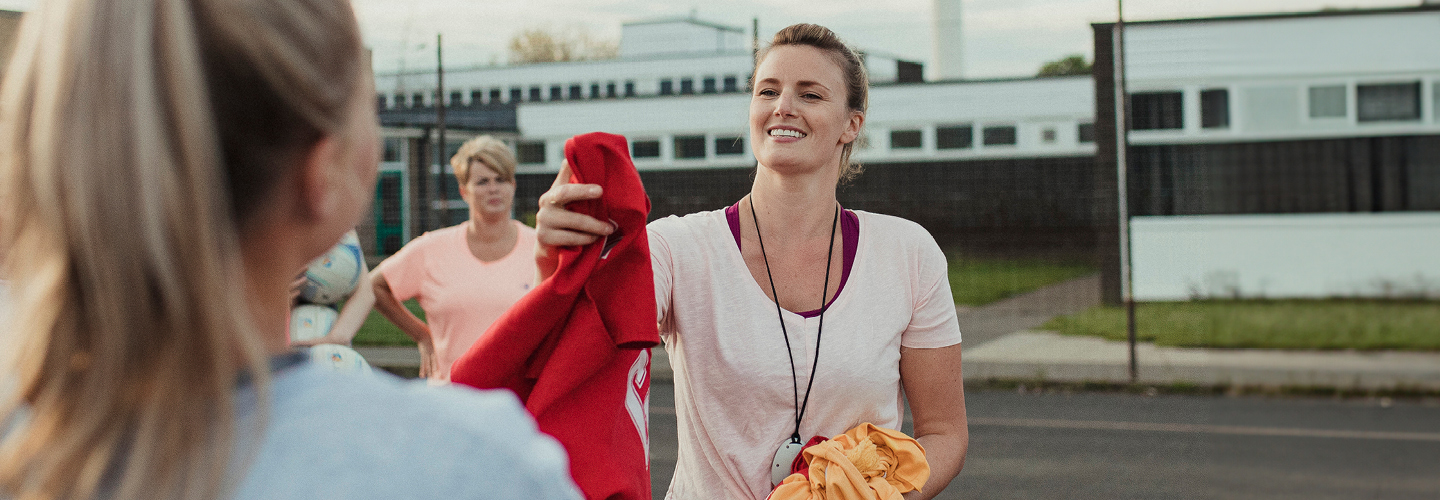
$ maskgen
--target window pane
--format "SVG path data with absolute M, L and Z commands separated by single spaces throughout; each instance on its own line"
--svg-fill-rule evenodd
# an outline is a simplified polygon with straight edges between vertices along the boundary
M 704 93 L 716 93 L 718 89 L 717 88 L 717 82 L 716 78 L 712 77 L 706 77 L 703 81 L 703 87 L 702 89 Z
M 1044 128 L 1041 135 L 1042 142 L 1047 143 L 1054 143 L 1057 139 L 1057 131 L 1053 128 Z
M 606 84 L 606 97 L 613 98 L 617 96 L 617 86 L 615 82 L 610 82 Z
M 509 93 L 510 95 L 510 103 L 518 102 L 522 100 L 522 90 L 518 88 L 512 88 Z
M 389 226 L 399 226 L 402 221 L 400 217 L 400 176 L 382 176 L 380 180 L 380 223 Z
M 1332 86 L 1320 86 L 1308 88 L 1309 114 L 1310 118 L 1343 118 L 1347 115 L 1346 106 L 1347 88 L 1341 84 Z
M 461 106 L 463 103 L 463 93 L 459 91 L 455 91 L 450 94 L 449 100 L 447 104 L 449 106 Z
M 523 164 L 541 164 L 545 163 L 546 159 L 545 143 L 542 141 L 522 141 L 516 144 L 517 162 Z
M 1200 91 L 1201 123 L 1202 128 L 1228 128 L 1229 122 L 1228 89 L 1214 89 Z
M 401 149 L 403 138 L 384 138 L 384 147 L 382 161 L 391 162 L 402 161 L 401 156 Z
M 412 96 L 412 107 L 424 107 L 424 95 L 421 93 L 414 93 Z
M 705 158 L 705 136 L 677 136 L 675 139 L 675 157 L 682 159 L 701 159 Z
M 590 98 L 600 98 L 601 96 L 600 85 L 597 83 L 592 83 L 590 87 Z
M 529 101 L 541 101 L 541 89 L 538 87 L 531 87 L 529 90 Z
M 985 127 L 982 133 L 984 145 L 1013 145 L 1017 143 L 1017 136 L 1016 127 L 1012 126 L 1000 126 L 998 127 Z
M 560 86 L 556 85 L 550 87 L 549 92 L 549 97 L 551 101 L 556 101 L 562 99 L 562 89 Z
M 658 158 L 660 154 L 659 140 L 637 140 L 632 143 L 632 157 L 637 158 Z
M 1078 142 L 1083 143 L 1091 143 L 1095 142 L 1095 128 L 1093 123 L 1080 123 L 1077 127 Z
M 581 85 L 576 84 L 569 87 L 568 98 L 574 100 L 583 98 L 582 89 Z
M 938 149 L 960 149 L 971 148 L 973 145 L 973 127 L 969 125 L 963 126 L 950 126 L 937 128 L 936 145 Z
M 624 85 L 624 95 L 627 97 L 635 96 L 636 94 L 634 81 L 627 81 Z
M 1373 121 L 1391 121 L 1418 120 L 1420 116 L 1420 82 L 1413 83 L 1366 85 L 1357 85 L 1357 104 L 1358 120 L 1362 122 Z
M 716 155 L 738 155 L 744 153 L 744 144 L 742 138 L 738 136 L 730 137 L 717 137 L 715 140 L 715 147 Z
M 498 88 L 492 88 L 489 92 L 489 104 L 499 104 L 501 100 L 502 91 Z
M 731 92 L 738 92 L 738 78 L 735 76 L 726 76 L 724 79 L 723 91 L 728 93 Z
M 380 110 L 386 109 L 387 105 L 386 104 L 386 99 L 385 95 L 381 94 L 376 94 L 376 103 L 377 109 L 382 109 Z
M 693 79 L 689 78 L 685 78 L 680 81 L 680 94 L 694 94 L 694 83 Z
M 482 104 L 484 100 L 484 92 L 479 90 L 474 90 L 470 92 L 471 98 L 471 106 L 477 106 Z
M 662 95 L 668 95 L 673 94 L 673 81 L 667 79 L 660 81 L 660 89 L 659 93 Z
M 1155 92 L 1151 93 L 1136 93 L 1130 95 L 1130 104 L 1131 126 L 1135 130 L 1181 129 L 1183 122 L 1183 101 L 1181 92 Z
M 891 149 L 913 149 L 922 147 L 921 130 L 895 130 L 891 132 Z

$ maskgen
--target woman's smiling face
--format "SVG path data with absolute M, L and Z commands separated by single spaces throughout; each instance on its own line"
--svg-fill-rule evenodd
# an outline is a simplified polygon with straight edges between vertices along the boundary
M 752 145 L 757 160 L 762 166 L 782 172 L 807 171 L 821 167 L 838 168 L 843 144 L 856 140 L 864 114 L 848 109 L 845 78 L 841 66 L 822 50 L 807 45 L 784 45 L 772 48 L 756 68 L 750 110 L 750 130 Z

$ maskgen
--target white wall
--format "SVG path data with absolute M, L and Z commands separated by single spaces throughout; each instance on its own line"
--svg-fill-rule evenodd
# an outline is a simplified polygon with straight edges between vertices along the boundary
M 1136 217 L 1131 224 L 1134 295 L 1138 301 L 1186 300 L 1204 297 L 1288 298 L 1353 297 L 1408 297 L 1422 294 L 1433 298 L 1440 297 L 1440 212 L 1414 212 L 1406 213 L 1360 214 L 1177 216 Z
M 1127 25 L 1125 36 L 1127 78 L 1137 81 L 1164 81 L 1189 82 L 1198 80 L 1243 78 L 1398 73 L 1436 70 L 1440 64 L 1440 11 L 1385 14 L 1143 24 Z

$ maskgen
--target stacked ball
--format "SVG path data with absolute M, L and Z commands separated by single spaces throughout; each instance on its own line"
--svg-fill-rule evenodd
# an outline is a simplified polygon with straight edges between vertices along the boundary
M 290 336 L 292 341 L 300 341 L 318 339 L 328 334 L 339 314 L 335 306 L 354 292 L 361 278 L 363 254 L 357 236 L 351 231 L 334 247 L 309 265 L 304 274 L 306 282 L 301 290 L 300 301 L 291 311 Z M 321 344 L 310 349 L 311 358 L 319 365 L 340 371 L 371 372 L 369 364 L 351 348 L 333 344 Z

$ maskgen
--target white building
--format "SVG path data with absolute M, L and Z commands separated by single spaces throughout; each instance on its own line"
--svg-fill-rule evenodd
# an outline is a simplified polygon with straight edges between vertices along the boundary
M 1440 235 L 1440 19 L 1440 7 L 1414 7 L 1128 23 L 1123 34 L 1131 121 L 1129 161 L 1134 279 L 1136 300 L 1181 300 L 1198 297 L 1440 296 L 1440 261 L 1434 258 Z M 1112 44 L 1099 43 L 1096 50 L 1101 116 L 1113 116 L 1113 79 L 1107 77 Z M 1113 25 L 1095 25 L 1098 41 L 1113 40 Z M 1102 146 L 1099 164 L 1113 164 L 1115 148 Z M 1113 145 L 1113 128 L 1098 137 L 1102 144 Z

